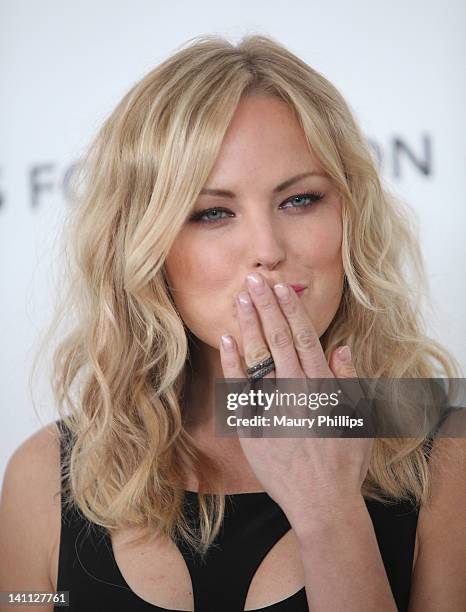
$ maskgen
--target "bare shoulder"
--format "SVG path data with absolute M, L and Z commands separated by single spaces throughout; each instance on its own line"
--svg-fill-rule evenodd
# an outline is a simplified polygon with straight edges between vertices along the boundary
M 435 438 L 429 463 L 431 472 L 431 494 L 429 502 L 421 507 L 418 520 L 419 552 L 415 567 L 411 592 L 410 612 L 464 609 L 466 598 L 466 438 Z
M 51 561 L 58 548 L 60 536 L 61 513 L 60 502 L 60 448 L 59 431 L 54 421 L 39 430 L 23 441 L 10 457 L 4 475 L 0 505 L 0 558 L 9 559 L 0 571 L 0 590 L 22 590 L 27 589 L 54 590 L 56 585 L 52 582 L 51 569 Z

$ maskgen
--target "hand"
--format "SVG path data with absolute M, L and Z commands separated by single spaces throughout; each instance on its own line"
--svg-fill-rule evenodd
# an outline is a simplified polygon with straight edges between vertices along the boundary
M 280 505 L 291 523 L 299 526 L 302 521 L 346 511 L 349 504 L 359 505 L 361 498 L 361 488 L 369 466 L 373 443 L 373 438 L 253 438 L 239 437 L 242 449 L 256 476 L 270 496 Z M 250 291 L 241 293 L 236 303 L 246 368 L 243 367 L 236 342 L 232 339 L 229 350 L 220 344 L 221 361 L 225 378 L 247 378 L 246 369 L 272 353 L 276 369 L 263 378 L 358 378 L 350 357 L 345 359 L 346 348 L 340 347 L 333 351 L 327 363 L 318 335 L 299 297 L 290 286 L 284 299 L 277 300 L 276 294 L 259 273 L 253 275 L 258 281 L 248 282 Z

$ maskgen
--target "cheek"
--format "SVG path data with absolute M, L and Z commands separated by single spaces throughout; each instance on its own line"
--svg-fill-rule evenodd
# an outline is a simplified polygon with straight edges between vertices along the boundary
M 311 229 L 306 232 L 303 227 L 303 234 L 300 241 L 303 247 L 300 251 L 303 262 L 311 271 L 312 276 L 315 280 L 319 277 L 321 281 L 326 277 L 328 281 L 332 281 L 332 270 L 335 274 L 343 269 L 342 267 L 341 248 L 343 233 L 341 218 L 338 210 L 331 210 L 326 216 L 316 220 L 316 222 Z M 324 274 L 328 274 L 327 278 Z
M 320 337 L 328 327 L 337 311 L 342 297 L 344 272 L 341 254 L 341 247 L 343 232 L 340 217 L 336 216 L 314 226 L 312 232 L 308 232 L 306 240 L 302 239 L 305 247 L 300 254 L 302 267 L 307 269 L 309 273 L 310 289 L 303 303 Z
M 224 253 L 217 243 L 209 244 L 201 240 L 191 240 L 177 246 L 176 250 L 172 249 L 166 262 L 167 275 L 174 290 L 179 294 L 188 293 L 192 295 L 205 293 L 209 288 L 213 291 L 223 285 L 231 272 L 231 252 L 226 248 Z
M 210 244 L 203 240 L 178 240 L 176 246 L 172 248 L 165 263 L 166 276 L 170 286 L 170 290 L 177 309 L 187 326 L 196 334 L 205 323 L 208 327 L 212 325 L 224 304 L 225 300 L 225 288 L 234 272 L 231 265 L 231 252 L 223 247 L 219 246 L 218 242 Z

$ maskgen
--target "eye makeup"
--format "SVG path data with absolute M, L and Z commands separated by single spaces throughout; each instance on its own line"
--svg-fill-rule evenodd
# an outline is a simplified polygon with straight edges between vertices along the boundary
M 189 222 L 204 224 L 215 224 L 235 215 L 228 208 L 216 206 L 194 212 L 189 218 Z M 279 208 L 287 210 L 288 209 L 293 210 L 308 209 L 313 207 L 313 205 L 323 199 L 325 194 L 319 191 L 309 191 L 311 192 L 299 193 L 294 195 L 284 201 Z M 203 218 L 212 213 L 220 214 L 222 213 L 226 213 L 226 217 Z M 296 200 L 305 200 L 308 201 L 302 204 L 297 204 Z M 292 206 L 283 206 L 288 204 Z

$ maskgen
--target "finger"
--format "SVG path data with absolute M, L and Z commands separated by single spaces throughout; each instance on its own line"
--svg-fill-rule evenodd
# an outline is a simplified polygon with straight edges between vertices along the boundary
M 221 362 L 226 386 L 226 393 L 230 396 L 238 397 L 244 390 L 244 380 L 246 376 L 242 366 L 238 347 L 234 338 L 230 335 L 222 335 L 221 340 L 219 345 Z M 242 406 L 235 409 L 236 416 L 244 416 Z M 238 381 L 234 379 L 239 379 Z
M 337 380 L 336 381 L 344 395 L 350 402 L 355 407 L 364 397 L 359 381 L 358 376 L 353 363 L 351 353 L 349 346 L 342 346 L 334 350 L 330 356 L 329 363 L 331 370 Z M 339 381 L 338 379 L 345 379 Z
M 264 338 L 257 312 L 252 301 L 250 294 L 245 291 L 240 293 L 236 300 L 238 320 L 242 339 L 244 359 L 247 368 L 249 368 L 270 356 L 271 352 Z M 274 378 L 276 375 L 274 369 L 263 378 Z
M 349 346 L 342 346 L 333 351 L 330 357 L 329 362 L 330 367 L 338 382 L 344 397 L 348 402 L 348 408 L 349 412 L 348 416 L 362 418 L 363 422 L 363 429 L 359 431 L 363 437 L 368 437 L 374 435 L 375 431 L 375 423 L 371 403 L 367 401 L 359 380 L 352 358 Z
M 273 291 L 264 278 L 259 272 L 246 277 L 251 296 L 260 318 L 265 338 L 274 359 L 277 378 L 287 378 L 302 377 L 303 373 L 294 344 L 293 337 L 289 324 L 282 312 Z
M 352 406 L 356 406 L 364 397 L 356 370 L 353 363 L 350 346 L 341 346 L 332 352 L 329 361 L 330 367 L 336 379 L 336 383 Z
M 337 378 L 357 378 L 357 374 L 352 359 L 351 351 L 348 345 L 338 348 L 332 352 L 329 361 L 329 365 L 332 371 Z
M 221 337 L 220 350 L 221 363 L 224 375 L 224 378 L 228 379 L 235 378 L 246 378 L 246 375 L 242 367 L 239 352 L 234 338 L 230 335 L 224 335 Z
M 292 287 L 284 283 L 279 283 L 273 286 L 273 291 L 277 298 L 279 306 L 286 318 L 292 333 L 295 350 L 298 356 L 301 367 L 308 378 L 327 378 L 331 373 L 317 333 L 307 312 L 305 309 L 301 299 L 296 293 Z
M 237 345 L 234 339 L 231 335 L 223 335 L 219 346 L 220 350 L 221 363 L 223 371 L 227 393 L 236 395 L 242 393 L 246 376 L 241 364 L 240 356 Z M 239 379 L 238 381 L 234 379 Z

